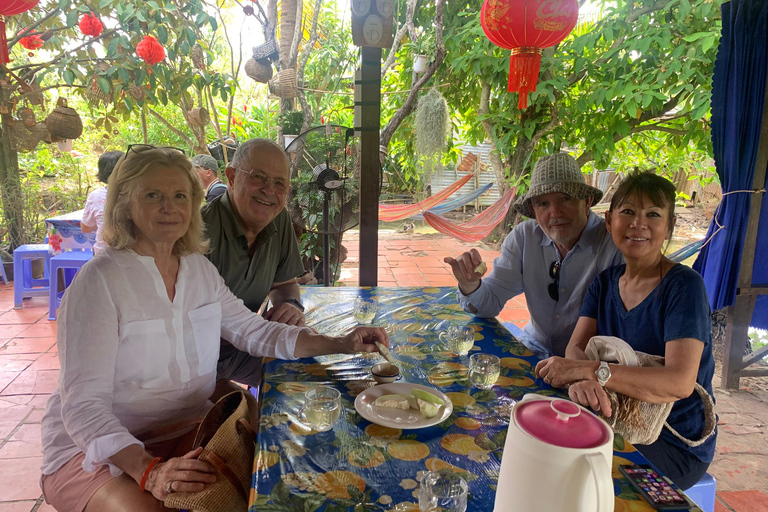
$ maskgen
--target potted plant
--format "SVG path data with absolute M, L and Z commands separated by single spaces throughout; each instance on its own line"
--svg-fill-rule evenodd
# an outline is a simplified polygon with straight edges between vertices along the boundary
M 285 142 L 286 149 L 294 139 L 300 134 L 304 119 L 304 113 L 301 111 L 288 111 L 278 115 L 278 120 L 281 127 Z
M 428 61 L 434 54 L 434 42 L 430 34 L 422 33 L 415 40 L 410 43 L 411 48 L 414 58 L 414 65 L 413 70 L 417 73 L 424 73 L 426 70 Z

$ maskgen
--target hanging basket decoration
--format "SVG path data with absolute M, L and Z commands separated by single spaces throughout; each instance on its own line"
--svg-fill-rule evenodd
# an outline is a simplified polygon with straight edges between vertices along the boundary
M 528 93 L 536 90 L 541 62 L 541 50 L 555 45 L 565 39 L 575 26 L 578 18 L 578 0 L 563 0 L 556 2 L 548 0 L 484 0 L 480 17 L 482 27 L 489 40 L 499 47 L 511 50 L 508 92 L 519 92 L 518 108 L 526 110 Z
M 207 125 L 210 121 L 210 116 L 208 111 L 204 108 L 196 108 L 189 111 L 188 114 L 190 124 L 194 126 L 203 126 Z
M 165 58 L 166 54 L 164 47 L 152 36 L 145 36 L 143 40 L 136 46 L 136 54 L 151 66 L 161 61 Z
M 203 49 L 199 44 L 195 44 L 192 48 L 191 53 L 191 59 L 193 64 L 197 69 L 204 70 L 205 66 L 205 55 Z
M 129 92 L 133 98 L 137 101 L 142 101 L 145 99 L 146 95 L 143 88 L 134 84 L 129 88 Z
M 44 45 L 44 41 L 38 34 L 34 34 L 29 36 L 23 37 L 19 40 L 19 44 L 23 47 L 28 50 L 36 50 L 40 48 Z
M 45 122 L 37 122 L 32 130 L 31 130 L 33 134 L 38 140 L 49 144 L 53 142 L 52 137 Z
M 89 86 L 85 87 L 84 95 L 88 101 L 96 105 L 101 103 L 108 104 L 111 102 L 112 98 L 109 94 L 104 93 L 99 86 L 95 77 L 93 83 Z
M 81 136 L 83 129 L 82 121 L 76 110 L 67 106 L 66 98 L 60 97 L 54 110 L 47 118 L 45 122 L 49 131 L 54 139 L 75 139 Z
M 89 13 L 87 13 L 82 16 L 79 22 L 79 27 L 81 31 L 84 35 L 94 37 L 98 37 L 102 33 L 103 29 L 103 25 L 99 19 L 95 15 L 92 11 Z
M 25 12 L 38 4 L 39 0 L 3 0 L 0 4 L 0 64 L 6 64 L 10 63 L 10 59 L 6 34 L 6 26 L 4 17 L 16 15 Z
M 267 59 L 271 61 L 276 61 L 279 57 L 279 52 L 277 44 L 274 39 L 270 39 L 262 44 L 253 48 L 253 58 L 256 60 Z
M 258 61 L 252 58 L 245 63 L 245 71 L 247 76 L 256 81 L 262 83 L 266 83 L 273 77 L 273 70 L 269 60 L 263 59 Z
M 283 98 L 293 98 L 298 95 L 296 71 L 295 69 L 286 69 L 278 72 L 277 75 L 268 81 L 269 91 L 276 96 Z

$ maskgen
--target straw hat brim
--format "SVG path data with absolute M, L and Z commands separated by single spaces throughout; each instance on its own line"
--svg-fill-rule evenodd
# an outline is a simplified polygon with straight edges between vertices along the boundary
M 528 192 L 517 200 L 514 205 L 515 211 L 529 218 L 536 218 L 529 205 L 529 201 L 534 197 L 551 193 L 559 192 L 580 200 L 585 200 L 591 197 L 593 198 L 592 205 L 597 204 L 603 196 L 603 192 L 599 189 L 583 183 L 573 182 L 559 182 L 555 183 L 547 183 L 532 187 Z

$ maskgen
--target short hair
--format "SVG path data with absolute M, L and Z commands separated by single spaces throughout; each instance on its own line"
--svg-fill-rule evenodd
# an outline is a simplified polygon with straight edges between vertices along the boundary
M 647 197 L 655 205 L 659 207 L 666 207 L 669 211 L 668 231 L 671 236 L 674 228 L 676 193 L 676 188 L 674 184 L 664 177 L 657 175 L 652 171 L 635 171 L 621 181 L 612 198 L 609 210 L 613 211 L 630 197 L 638 198 Z
M 203 253 L 207 251 L 209 242 L 204 236 L 204 226 L 199 206 L 202 202 L 204 194 L 200 181 L 192 166 L 191 162 L 181 151 L 171 148 L 153 148 L 140 151 L 130 151 L 121 158 L 109 180 L 104 216 L 103 239 L 110 247 L 120 250 L 133 247 L 136 242 L 135 224 L 130 218 L 131 196 L 138 191 L 139 178 L 162 167 L 168 168 L 173 167 L 183 170 L 191 188 L 191 203 L 190 222 L 187 232 L 174 244 L 173 254 L 180 256 L 198 252 Z
M 102 154 L 98 161 L 98 179 L 105 184 L 108 183 L 109 178 L 114 168 L 119 160 L 125 153 L 121 151 L 110 151 Z
M 249 170 L 244 167 L 250 165 L 250 153 L 255 150 L 262 147 L 267 147 L 279 151 L 283 156 L 286 168 L 290 170 L 290 163 L 283 147 L 270 139 L 262 138 L 253 138 L 242 143 L 237 149 L 229 165 L 232 168 Z

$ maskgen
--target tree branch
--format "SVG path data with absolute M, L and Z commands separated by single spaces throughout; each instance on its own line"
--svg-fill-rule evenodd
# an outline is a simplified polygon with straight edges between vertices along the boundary
M 304 113 L 304 119 L 302 127 L 302 132 L 307 130 L 312 125 L 313 119 L 312 111 L 306 99 L 306 94 L 303 88 L 305 70 L 312 50 L 314 46 L 319 38 L 317 27 L 322 4 L 322 0 L 315 0 L 312 23 L 310 31 L 310 36 L 308 41 L 305 45 L 299 59 L 297 74 L 297 82 L 299 87 L 298 94 L 299 102 Z
M 7 45 L 9 49 L 14 45 L 22 38 L 32 34 L 31 33 L 34 29 L 42 24 L 49 19 L 57 15 L 62 11 L 57 7 L 43 17 L 39 20 L 26 27 L 19 32 L 13 39 L 8 40 Z
M 687 135 L 687 131 L 658 125 L 659 124 L 653 124 L 651 125 L 644 125 L 636 127 L 631 130 L 631 133 L 637 133 L 645 131 L 657 131 L 669 133 L 674 135 L 683 136 Z
M 405 23 L 398 28 L 393 41 L 392 46 L 382 67 L 381 77 L 383 77 L 394 62 L 397 50 L 406 31 L 410 33 L 413 29 L 413 19 L 417 2 L 417 0 L 407 0 L 406 9 L 406 18 Z
M 52 66 L 70 54 L 75 54 L 78 50 L 91 45 L 97 41 L 109 35 L 116 33 L 118 29 L 110 29 L 75 48 L 69 49 L 50 61 L 45 63 L 39 63 L 23 65 L 13 69 L 12 71 L 15 71 L 23 69 L 31 69 L 35 73 L 44 68 Z
M 190 147 L 194 148 L 195 145 L 193 140 L 189 138 L 186 134 L 179 130 L 175 127 L 160 114 L 153 109 L 152 108 L 148 108 L 150 114 L 157 119 L 162 123 L 172 132 L 184 140 Z
M 289 67 L 295 68 L 297 60 L 299 46 L 302 38 L 303 8 L 303 0 L 296 0 L 296 22 L 294 28 L 294 32 L 293 39 L 291 44 L 289 60 Z

